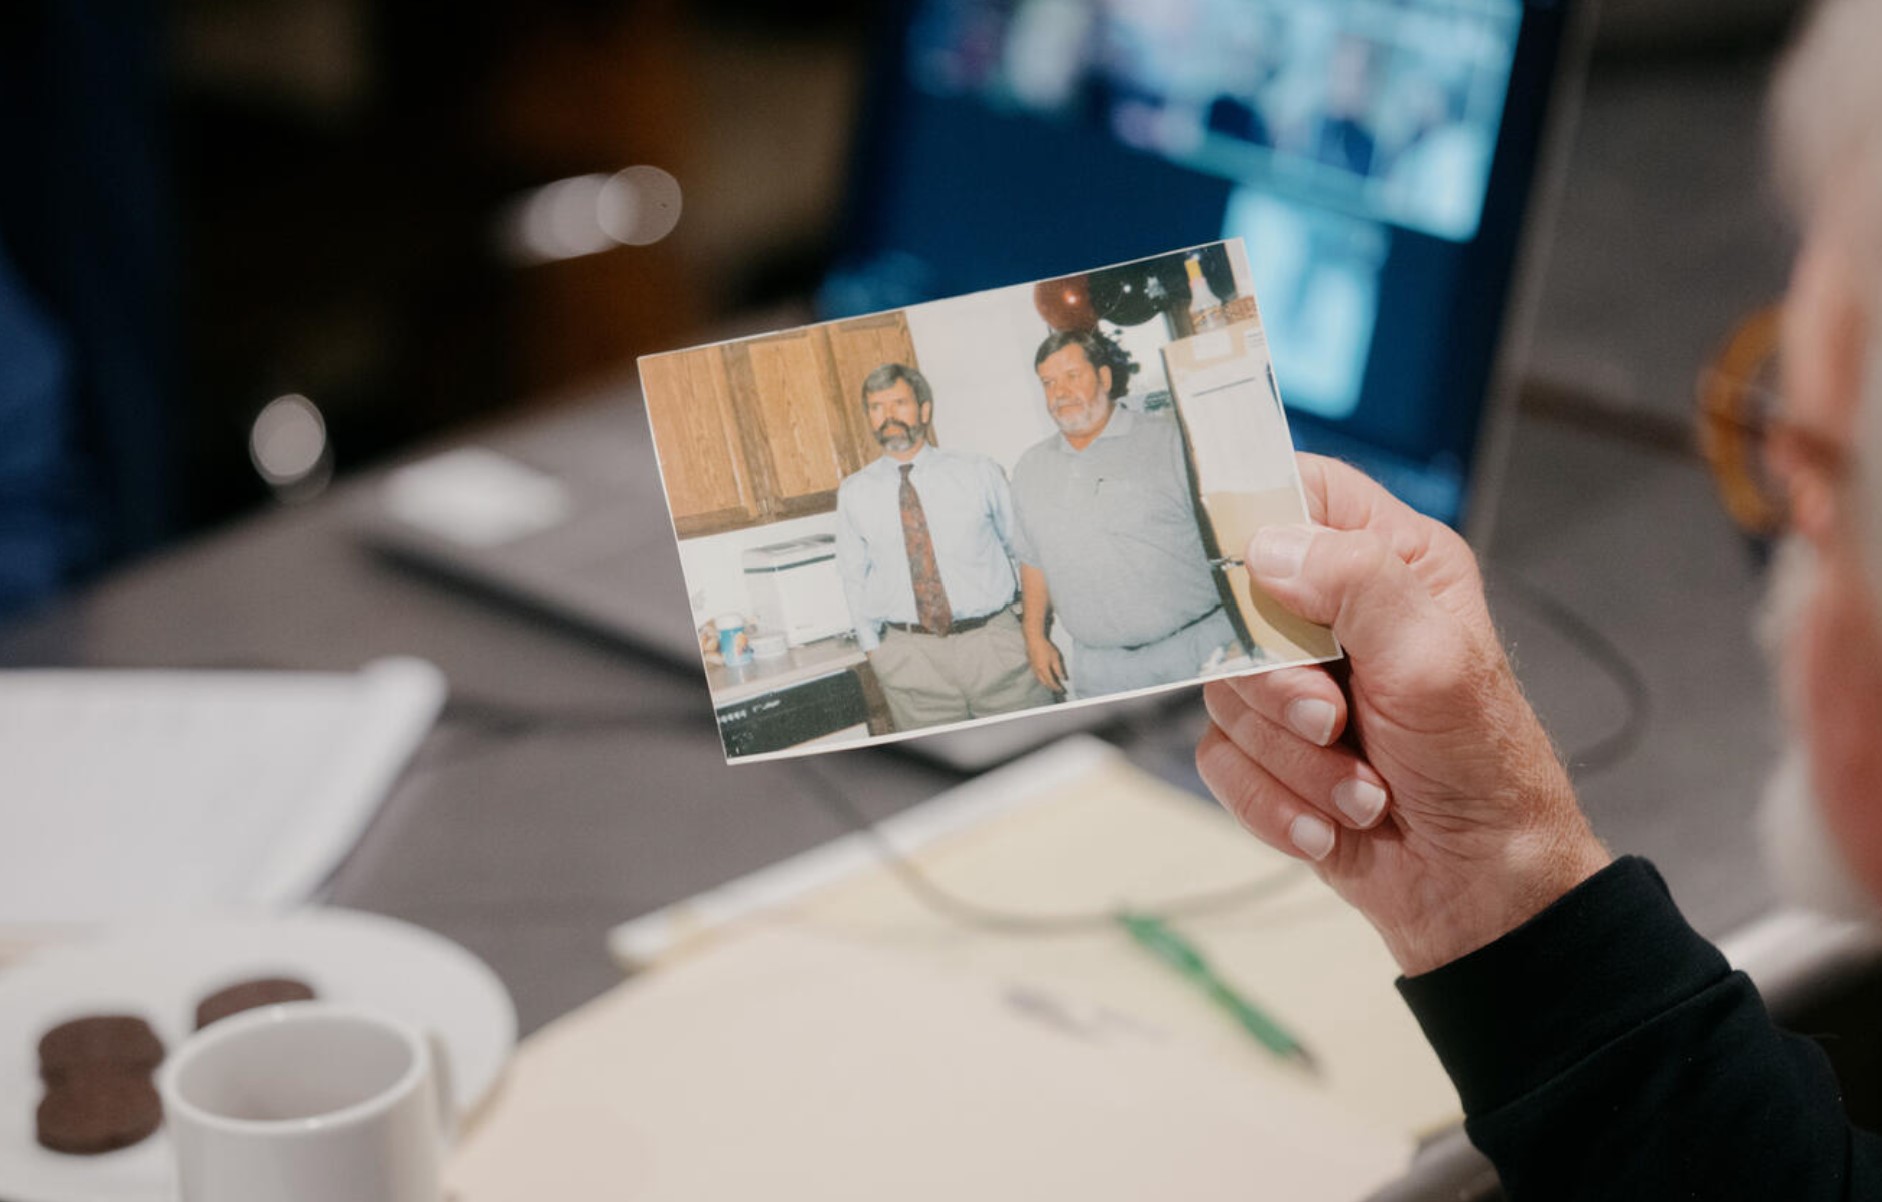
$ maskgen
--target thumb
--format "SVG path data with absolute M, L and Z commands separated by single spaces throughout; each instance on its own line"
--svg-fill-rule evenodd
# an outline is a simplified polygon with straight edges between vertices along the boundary
M 1435 631 L 1432 624 L 1444 622 L 1444 615 L 1420 581 L 1380 534 L 1367 530 L 1332 530 L 1299 525 L 1262 527 L 1248 543 L 1246 562 L 1255 582 L 1283 605 L 1308 620 L 1331 627 L 1348 653 L 1361 661 L 1383 656 L 1402 655 Z

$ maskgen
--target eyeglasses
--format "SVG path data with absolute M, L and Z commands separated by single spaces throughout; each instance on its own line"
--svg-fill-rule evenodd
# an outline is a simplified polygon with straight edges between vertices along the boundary
M 1777 375 L 1782 311 L 1774 306 L 1754 313 L 1737 326 L 1698 379 L 1698 437 L 1726 510 L 1741 528 L 1757 538 L 1773 538 L 1789 527 L 1796 490 L 1807 480 L 1833 484 L 1846 474 L 1846 456 L 1842 448 L 1827 437 L 1783 418 Z

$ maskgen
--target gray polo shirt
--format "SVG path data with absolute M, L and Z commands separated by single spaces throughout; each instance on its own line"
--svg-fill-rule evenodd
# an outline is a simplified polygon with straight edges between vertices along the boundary
M 1222 603 L 1202 543 L 1180 430 L 1173 416 L 1137 414 L 1119 407 L 1096 440 L 1078 452 L 1058 433 L 1025 451 L 1013 471 L 1011 484 L 1016 512 L 1013 547 L 1017 559 L 1043 571 L 1056 614 L 1078 644 L 1095 647 L 1140 646 L 1158 641 Z

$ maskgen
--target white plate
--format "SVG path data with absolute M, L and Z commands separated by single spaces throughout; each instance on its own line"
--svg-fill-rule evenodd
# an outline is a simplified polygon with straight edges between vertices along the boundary
M 196 1003 L 209 993 L 241 979 L 281 975 L 305 980 L 322 999 L 373 1006 L 438 1033 L 448 1048 L 459 1115 L 469 1112 L 495 1084 L 516 1039 L 515 1008 L 494 972 L 465 949 L 429 931 L 382 916 L 336 909 L 312 909 L 279 917 L 203 921 L 146 929 L 120 929 L 96 941 L 44 951 L 0 973 L 0 1197 L 10 1202 L 175 1202 L 174 1170 L 163 1131 L 129 1149 L 90 1157 L 50 1153 L 34 1140 L 35 1110 L 41 1095 L 36 1042 L 48 1027 L 83 1014 L 130 1013 L 145 1016 L 172 1053 L 193 1029 Z

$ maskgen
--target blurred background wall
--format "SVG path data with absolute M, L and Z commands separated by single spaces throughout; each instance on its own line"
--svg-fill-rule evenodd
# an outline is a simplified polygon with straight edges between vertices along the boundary
M 158 328 L 167 340 L 167 535 L 230 520 L 274 496 L 249 460 L 253 419 L 276 396 L 302 393 L 320 410 L 339 472 L 382 458 L 441 428 L 552 397 L 587 378 L 628 369 L 634 356 L 715 335 L 739 314 L 802 301 L 814 290 L 841 214 L 851 131 L 866 64 L 871 6 L 861 0 L 819 0 L 783 7 L 750 0 L 469 0 L 444 10 L 363 0 L 177 0 L 146 6 L 141 48 L 159 83 L 144 151 L 160 159 L 148 213 L 176 300 Z M 1772 53 L 1797 8 L 1796 0 L 1618 0 L 1604 11 L 1590 96 L 1597 143 L 1578 145 L 1563 220 L 1573 231 L 1625 218 L 1636 242 L 1668 254 L 1713 255 L 1703 238 L 1666 239 L 1656 226 L 1692 217 L 1667 201 L 1759 187 L 1758 105 Z M 505 214 L 534 187 L 650 163 L 683 181 L 685 214 L 670 238 L 552 262 L 521 262 L 500 233 Z M 1625 332 L 1643 324 L 1615 322 L 1605 258 L 1574 257 L 1549 277 L 1538 370 L 1620 407 L 1665 390 L 1657 364 L 1630 361 Z M 1762 204 L 1733 207 L 1732 247 L 1767 281 L 1784 258 L 1781 234 L 1742 232 L 1769 212 Z M 103 5 L 31 0 L 0 19 L 0 36 L 18 37 L 55 12 L 100 26 Z M 1673 91 L 1687 108 L 1655 109 L 1701 123 L 1692 136 L 1636 121 L 1637 97 Z M 1647 322 L 1641 335 L 1696 344 L 1731 314 L 1707 314 L 1671 332 Z M 83 568 L 147 548 L 156 535 L 114 543 Z
M 174 88 L 187 304 L 187 511 L 197 523 L 227 517 L 266 495 L 245 457 L 247 423 L 268 399 L 288 391 L 309 395 L 325 414 L 340 470 L 385 454 L 438 427 L 525 401 L 697 336 L 727 314 L 809 291 L 840 194 L 865 21 L 862 4 L 768 5 L 475 0 L 448 11 L 356 0 L 182 0 L 174 10 Z M 673 235 L 656 244 L 525 266 L 506 254 L 498 228 L 506 206 L 533 186 L 636 164 L 656 164 L 685 182 L 685 215 Z

